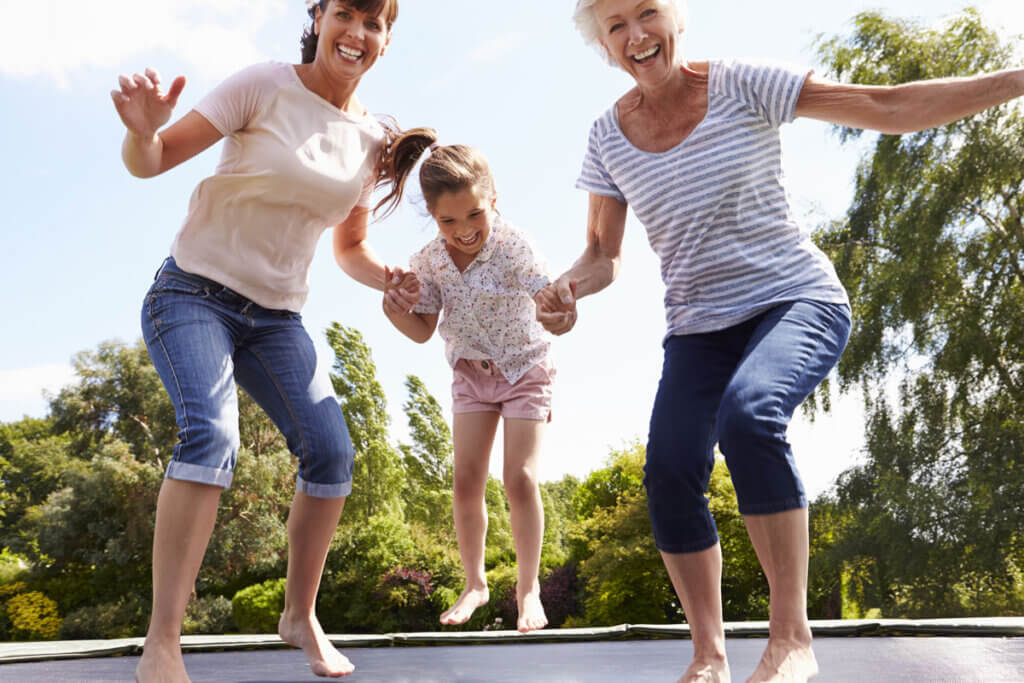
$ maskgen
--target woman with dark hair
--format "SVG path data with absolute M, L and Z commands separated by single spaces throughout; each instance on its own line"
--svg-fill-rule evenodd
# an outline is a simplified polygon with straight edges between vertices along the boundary
M 334 226 L 333 250 L 339 267 L 359 282 L 383 291 L 389 278 L 385 310 L 408 311 L 418 300 L 417 282 L 397 269 L 392 276 L 366 243 L 373 187 L 392 182 L 381 163 L 390 135 L 355 96 L 359 81 L 386 51 L 398 10 L 397 0 L 323 0 L 308 3 L 312 24 L 302 39 L 302 65 L 271 63 L 254 65 L 227 79 L 172 126 L 164 128 L 186 81 L 180 75 L 165 93 L 155 70 L 120 78 L 120 89 L 110 93 L 127 131 L 123 146 L 123 161 L 132 175 L 151 178 L 185 161 L 225 138 L 221 161 L 214 175 L 202 181 L 193 193 L 186 217 L 143 303 L 142 326 L 149 353 L 175 407 L 179 436 L 158 497 L 153 550 L 153 606 L 144 652 L 136 671 L 138 681 L 188 680 L 180 648 L 181 621 L 214 525 L 220 492 L 230 484 L 239 443 L 236 383 L 246 390 L 278 426 L 299 463 L 296 490 L 288 520 L 289 550 L 284 610 L 279 621 L 279 636 L 290 645 L 303 649 L 315 675 L 337 677 L 353 672 L 354 666 L 328 641 L 315 615 L 315 600 L 329 546 L 352 483 L 353 446 L 327 374 L 317 370 L 316 349 L 298 314 L 307 296 L 307 275 L 318 239 L 327 226 Z
M 721 599 L 722 553 L 706 496 L 717 443 L 726 459 L 744 521 L 770 588 L 769 641 L 750 682 L 805 681 L 818 673 L 806 611 L 808 544 L 807 500 L 785 432 L 795 409 L 836 365 L 847 342 L 852 318 L 847 295 L 831 264 L 791 214 L 783 181 L 779 127 L 799 116 L 894 135 L 944 125 L 1024 94 L 1024 69 L 882 88 L 827 82 L 798 67 L 737 60 L 689 62 L 683 58 L 686 0 L 578 0 L 574 19 L 585 40 L 636 84 L 594 122 L 577 186 L 590 193 L 586 251 L 570 269 L 536 297 L 540 320 L 552 333 L 567 333 L 576 322 L 576 300 L 604 289 L 616 278 L 628 207 L 632 207 L 661 261 L 667 323 L 663 371 L 652 409 L 644 477 L 654 538 L 691 628 L 694 657 L 680 681 L 729 682 Z

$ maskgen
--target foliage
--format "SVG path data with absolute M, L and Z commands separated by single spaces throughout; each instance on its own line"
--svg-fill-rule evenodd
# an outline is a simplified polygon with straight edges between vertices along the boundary
M 346 503 L 346 518 L 362 520 L 384 512 L 400 510 L 403 471 L 401 454 L 389 443 L 388 430 L 390 422 L 384 393 L 376 377 L 376 368 L 369 348 L 358 331 L 334 322 L 326 331 L 328 342 L 335 354 L 331 381 L 340 402 L 355 450 L 354 488 Z
M 842 567 L 844 597 L 869 604 L 844 606 L 844 611 L 878 608 L 887 618 L 1019 613 L 1024 607 L 1020 577 L 1024 520 L 1024 285 L 1024 194 L 1024 114 L 1018 105 L 1006 105 L 946 126 L 904 136 L 880 135 L 857 169 L 855 198 L 845 219 L 823 227 L 817 236 L 852 296 L 855 320 L 849 346 L 838 368 L 841 385 L 863 384 L 867 398 L 866 462 L 845 473 L 837 484 L 833 513 L 850 532 L 838 536 L 825 556 L 832 567 Z M 969 75 L 1013 65 L 1014 44 L 1001 42 L 970 9 L 941 27 L 924 27 L 871 12 L 857 15 L 852 34 L 821 41 L 818 52 L 833 77 L 866 84 L 895 84 L 923 78 Z M 892 374 L 903 378 L 893 392 Z M 843 128 L 843 139 L 859 134 Z
M 407 519 L 419 522 L 436 529 L 439 534 L 449 539 L 454 540 L 454 530 L 452 513 L 453 451 L 451 432 L 445 420 L 443 411 L 439 403 L 429 392 L 421 380 L 415 376 L 408 375 L 405 383 L 409 396 L 403 407 L 414 444 L 401 446 L 406 476 L 403 491 Z
M 281 613 L 283 612 L 286 580 L 278 577 L 247 587 L 237 592 L 231 600 L 231 617 L 242 633 L 276 633 Z
M 197 598 L 188 603 L 185 614 L 182 633 L 187 635 L 198 634 L 207 634 L 211 635 L 222 634 L 232 630 L 234 626 L 232 601 L 221 595 Z
M 6 605 L 7 617 L 10 623 L 10 635 L 15 640 L 54 640 L 59 633 L 62 621 L 58 614 L 56 602 L 39 591 L 32 591 L 18 594 L 7 600 Z
M 111 639 L 144 636 L 149 616 L 149 603 L 134 594 L 126 594 L 113 601 L 99 603 L 81 607 L 68 614 L 64 621 L 60 633 L 60 638 L 64 640 L 83 639 Z
M 0 552 L 0 591 L 5 585 L 9 585 L 24 577 L 28 571 L 27 558 L 23 557 L 11 552 L 8 548 L 3 548 Z

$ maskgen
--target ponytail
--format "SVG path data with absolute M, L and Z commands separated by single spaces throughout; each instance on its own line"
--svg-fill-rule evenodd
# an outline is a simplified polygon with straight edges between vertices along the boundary
M 438 134 L 433 128 L 419 127 L 402 132 L 392 120 L 385 123 L 386 138 L 381 153 L 377 168 L 377 188 L 391 184 L 390 192 L 373 208 L 375 216 L 381 208 L 385 207 L 382 218 L 391 214 L 400 203 L 409 174 L 425 151 L 438 141 Z

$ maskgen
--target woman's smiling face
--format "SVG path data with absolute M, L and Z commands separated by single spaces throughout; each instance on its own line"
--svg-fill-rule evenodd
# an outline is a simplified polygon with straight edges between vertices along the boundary
M 316 60 L 327 65 L 340 76 L 350 78 L 363 76 L 386 50 L 391 36 L 384 11 L 379 14 L 372 14 L 360 11 L 343 0 L 328 0 L 323 12 L 317 11 L 314 26 L 318 39 Z
M 664 0 L 599 0 L 593 8 L 600 28 L 600 42 L 611 58 L 640 84 L 654 85 L 668 76 L 677 62 L 678 37 L 681 33 L 674 5 Z

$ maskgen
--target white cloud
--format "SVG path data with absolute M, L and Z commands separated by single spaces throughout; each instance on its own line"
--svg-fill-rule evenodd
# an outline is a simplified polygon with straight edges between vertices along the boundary
M 258 31 L 287 12 L 289 0 L 220 0 L 214 3 L 203 0 L 167 0 L 155 2 L 134 0 L 93 0 L 89 2 L 67 2 L 63 0 L 47 0 L 31 2 L 13 0 L 0 5 L 0 73 L 18 78 L 44 78 L 66 87 L 73 72 L 90 67 L 114 68 L 147 53 L 162 51 L 173 53 L 194 67 L 199 76 L 219 78 L 247 64 L 265 59 L 255 42 Z
M 0 370 L 0 401 L 34 401 L 41 400 L 44 391 L 55 393 L 65 386 L 75 381 L 76 375 L 71 365 L 47 365 L 9 370 Z

